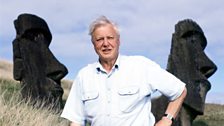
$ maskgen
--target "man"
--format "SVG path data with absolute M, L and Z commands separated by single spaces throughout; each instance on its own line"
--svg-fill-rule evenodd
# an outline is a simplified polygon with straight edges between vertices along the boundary
M 181 105 L 186 95 L 186 91 L 185 84 L 175 77 L 161 68 L 154 62 L 142 56 L 124 56 L 119 54 L 120 36 L 117 26 L 105 17 L 102 16 L 92 23 L 90 27 L 90 33 L 92 42 L 95 50 L 99 57 L 99 61 L 89 65 L 80 70 L 74 82 L 65 106 L 62 115 L 62 117 L 66 118 L 72 121 L 71 126 L 80 126 L 85 125 L 85 122 L 89 122 L 93 126 L 153 126 L 155 123 L 155 119 L 151 112 L 151 94 L 157 90 L 158 90 L 168 97 L 171 101 L 161 120 L 156 123 L 156 126 L 170 126 L 173 120 L 177 115 L 181 107 Z

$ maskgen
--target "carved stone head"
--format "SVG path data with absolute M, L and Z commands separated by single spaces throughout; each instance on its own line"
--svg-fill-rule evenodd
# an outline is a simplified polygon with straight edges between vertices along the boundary
M 14 22 L 15 27 L 16 31 L 16 37 L 13 42 L 13 51 L 14 69 L 13 73 L 16 80 L 21 81 L 22 87 L 22 97 L 26 98 L 30 97 L 35 100 L 43 100 L 48 103 L 53 103 L 57 106 L 61 104 L 62 100 L 63 90 L 61 87 L 61 80 L 68 72 L 66 67 L 58 61 L 50 50 L 49 46 L 51 42 L 52 36 L 48 27 L 47 23 L 41 18 L 37 16 L 30 14 L 20 14 Z
M 186 83 L 186 85 L 188 92 L 186 99 L 185 97 L 184 105 L 185 105 L 192 109 L 197 115 L 202 114 L 203 114 L 205 102 L 206 95 L 209 90 L 210 90 L 211 86 L 210 82 L 208 80 L 209 77 L 214 74 L 217 69 L 216 65 L 211 61 L 205 53 L 204 50 L 207 44 L 207 41 L 203 32 L 199 25 L 195 22 L 189 19 L 184 20 L 180 21 L 175 25 L 175 33 L 173 33 L 171 51 L 169 57 L 167 70 Z

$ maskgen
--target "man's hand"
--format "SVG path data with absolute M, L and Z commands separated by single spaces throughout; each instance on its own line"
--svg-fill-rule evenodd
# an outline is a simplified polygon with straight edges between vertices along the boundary
M 187 93 L 187 91 L 186 87 L 185 87 L 182 93 L 178 98 L 173 101 L 169 102 L 168 106 L 165 113 L 168 113 L 174 116 L 172 117 L 175 118 L 180 110 L 185 97 L 186 97 Z M 172 120 L 164 116 L 163 116 L 161 120 L 156 123 L 155 126 L 171 126 L 172 122 Z
M 171 126 L 172 124 L 172 120 L 169 119 L 165 117 L 162 118 L 162 119 L 155 124 L 155 126 Z
M 82 125 L 72 122 L 71 121 L 70 126 L 80 126 Z

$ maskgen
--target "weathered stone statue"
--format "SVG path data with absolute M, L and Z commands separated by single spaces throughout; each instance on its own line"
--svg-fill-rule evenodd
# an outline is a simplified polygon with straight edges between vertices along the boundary
M 186 85 L 188 92 L 182 107 L 180 113 L 175 122 L 172 126 L 191 126 L 193 121 L 197 115 L 202 115 L 204 111 L 205 101 L 207 92 L 210 90 L 211 86 L 210 82 L 208 80 L 209 77 L 214 74 L 217 69 L 216 65 L 206 56 L 204 50 L 207 44 L 207 41 L 203 32 L 199 25 L 195 22 L 189 19 L 187 19 L 178 22 L 175 26 L 175 32 L 172 37 L 171 51 L 169 56 L 167 70 L 173 74 L 181 80 L 186 83 Z M 161 118 L 165 111 L 165 107 L 163 107 L 166 102 L 167 105 L 167 99 L 163 96 L 153 102 L 153 110 L 157 120 L 161 119 Z
M 26 99 L 31 98 L 31 100 L 34 104 L 37 101 L 46 105 L 53 103 L 54 107 L 58 108 L 62 108 L 62 100 L 63 90 L 61 86 L 61 80 L 68 72 L 66 67 L 58 61 L 52 53 L 49 48 L 52 38 L 50 31 L 46 22 L 41 18 L 37 16 L 30 14 L 22 14 L 14 21 L 14 25 L 16 30 L 16 37 L 13 42 L 13 52 L 14 70 L 13 68 L 14 79 L 20 81 L 22 86 L 22 90 L 21 91 L 22 97 Z

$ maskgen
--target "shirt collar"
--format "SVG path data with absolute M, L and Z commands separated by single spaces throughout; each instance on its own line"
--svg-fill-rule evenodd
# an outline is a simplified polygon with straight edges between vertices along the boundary
M 112 69 L 119 69 L 120 63 L 120 55 L 118 55 L 118 57 Z M 100 63 L 98 59 L 98 62 L 96 64 L 96 70 L 98 74 L 100 71 L 104 71 L 104 69 Z

